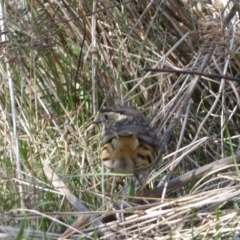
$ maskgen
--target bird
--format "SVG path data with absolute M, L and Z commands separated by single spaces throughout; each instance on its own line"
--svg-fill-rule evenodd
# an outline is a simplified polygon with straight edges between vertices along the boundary
M 139 179 L 139 175 L 147 171 L 153 164 L 159 152 L 159 140 L 156 133 L 142 113 L 133 107 L 122 105 L 113 105 L 115 106 L 103 108 L 100 112 L 100 117 L 92 123 L 102 125 L 102 131 L 101 144 L 99 154 L 101 159 L 109 172 L 125 174 L 132 174 Z

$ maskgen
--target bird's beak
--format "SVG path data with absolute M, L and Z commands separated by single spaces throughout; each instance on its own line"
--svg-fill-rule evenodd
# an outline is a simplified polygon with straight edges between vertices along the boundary
M 92 123 L 93 124 L 99 124 L 103 122 L 103 120 L 99 118 L 99 119 L 94 120 Z

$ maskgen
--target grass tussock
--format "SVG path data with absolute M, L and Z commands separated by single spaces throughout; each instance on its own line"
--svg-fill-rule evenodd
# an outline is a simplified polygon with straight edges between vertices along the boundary
M 98 239 L 238 239 L 240 234 L 239 215 L 239 128 L 240 122 L 239 113 L 240 55 L 239 6 L 237 2 L 218 1 L 211 3 L 191 0 L 183 1 L 152 1 L 148 0 L 136 1 L 49 1 L 20 1 L 13 0 L 1 5 L 0 106 L 0 188 L 1 192 L 0 205 L 0 231 L 3 236 L 19 239 Z M 131 176 L 121 178 L 110 176 L 111 192 L 106 191 L 107 174 L 104 173 L 98 154 L 100 143 L 100 129 L 91 124 L 102 106 L 109 106 L 120 103 L 134 106 L 144 113 L 155 128 L 161 141 L 161 156 L 154 167 L 144 177 L 144 189 L 139 190 Z M 166 69 L 158 72 L 143 69 Z M 198 75 L 192 72 L 203 73 Z

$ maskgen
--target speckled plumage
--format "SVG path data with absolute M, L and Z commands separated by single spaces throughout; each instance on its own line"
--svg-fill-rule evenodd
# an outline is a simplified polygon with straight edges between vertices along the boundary
M 138 175 L 145 171 L 152 166 L 158 153 L 159 140 L 156 135 L 155 131 L 151 128 L 143 114 L 137 110 L 131 107 L 119 105 L 116 106 L 105 108 L 101 111 L 101 117 L 94 123 L 102 123 L 102 139 L 100 151 L 100 157 L 109 171 L 116 173 L 122 173 Z

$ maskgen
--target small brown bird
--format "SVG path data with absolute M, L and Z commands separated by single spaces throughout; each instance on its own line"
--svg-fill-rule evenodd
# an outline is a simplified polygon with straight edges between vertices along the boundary
M 144 116 L 137 110 L 131 107 L 118 105 L 101 110 L 101 117 L 92 123 L 98 124 L 102 122 L 102 139 L 100 151 L 100 157 L 103 162 L 109 171 L 114 173 L 133 174 L 137 177 L 140 174 L 144 172 L 151 167 L 158 153 L 159 140 L 154 130 L 150 126 Z

